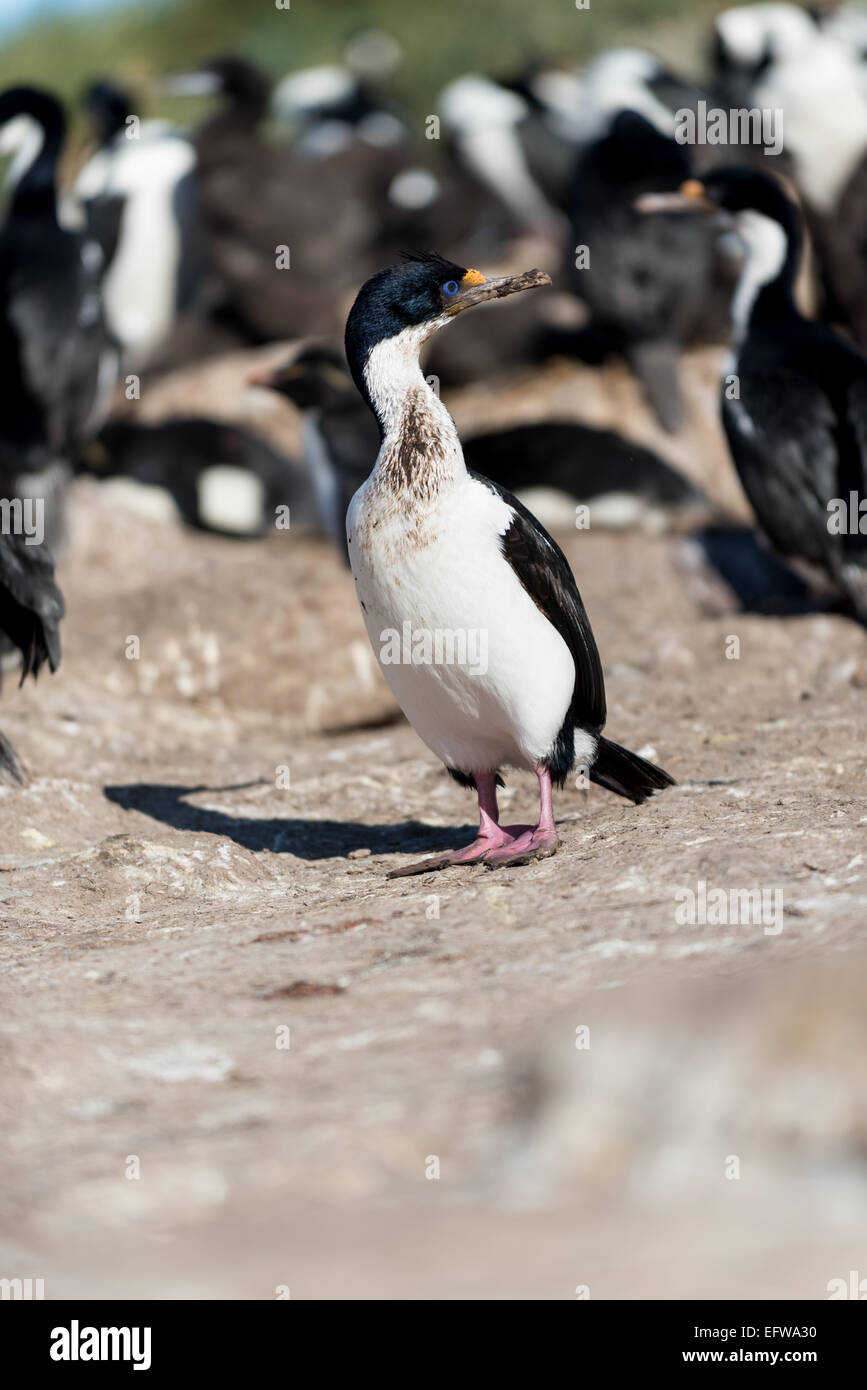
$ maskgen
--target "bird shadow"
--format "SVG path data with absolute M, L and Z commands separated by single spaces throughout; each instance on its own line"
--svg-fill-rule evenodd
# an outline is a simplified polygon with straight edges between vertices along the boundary
M 185 799 L 195 793 L 221 794 L 261 784 L 249 783 L 227 787 L 181 786 L 162 784 L 135 783 L 123 786 L 104 786 L 103 791 L 107 799 L 127 810 L 134 810 L 179 830 L 225 836 L 247 850 L 289 854 L 308 861 L 344 857 L 354 850 L 365 848 L 376 854 L 420 852 L 457 848 L 475 836 L 475 827 L 434 827 L 412 820 L 386 825 L 371 825 L 352 821 L 307 819 L 294 817 L 260 818 L 237 816 L 191 804 Z

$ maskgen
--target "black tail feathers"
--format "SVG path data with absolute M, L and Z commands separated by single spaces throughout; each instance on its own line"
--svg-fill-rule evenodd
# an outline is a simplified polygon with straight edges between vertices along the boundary
M 600 738 L 596 760 L 590 771 L 590 779 L 597 784 L 638 804 L 645 801 L 653 792 L 675 784 L 674 779 L 666 772 L 636 754 L 605 738 Z

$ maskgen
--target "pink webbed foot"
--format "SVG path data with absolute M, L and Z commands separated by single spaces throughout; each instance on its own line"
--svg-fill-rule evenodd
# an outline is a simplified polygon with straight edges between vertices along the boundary
M 523 832 L 527 827 L 520 826 L 504 828 L 494 825 L 484 834 L 479 835 L 472 843 L 462 849 L 421 860 L 391 871 L 386 876 L 390 879 L 437 871 L 454 866 L 471 866 L 484 860 L 489 853 L 506 848 L 515 842 L 515 832 Z
M 540 818 L 538 826 L 526 829 L 524 833 L 513 839 L 512 843 L 494 850 L 485 857 L 485 864 L 491 868 L 525 865 L 539 859 L 546 858 L 556 853 L 559 843 L 553 817 L 551 775 L 545 767 L 537 767 L 540 788 Z
M 530 829 L 507 845 L 494 850 L 486 856 L 484 861 L 487 867 L 494 868 L 524 865 L 554 855 L 559 847 L 559 841 L 555 828 L 540 828 Z
M 496 774 L 489 771 L 474 773 L 478 794 L 480 818 L 479 834 L 472 844 L 462 849 L 412 863 L 388 873 L 390 879 L 436 871 L 455 866 L 466 866 L 482 862 L 490 868 L 523 865 L 555 854 L 559 844 L 553 818 L 551 778 L 546 768 L 536 768 L 540 786 L 540 818 L 538 826 L 516 825 L 505 827 L 499 826 L 496 792 Z

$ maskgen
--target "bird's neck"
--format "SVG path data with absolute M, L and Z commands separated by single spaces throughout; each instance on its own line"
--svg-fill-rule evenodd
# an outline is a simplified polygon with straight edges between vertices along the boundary
M 56 167 L 60 152 L 62 136 L 60 131 L 43 127 L 39 128 L 38 147 L 36 143 L 24 152 L 24 167 L 18 176 L 13 172 L 14 183 L 10 199 L 10 212 L 19 216 L 36 215 L 56 215 Z
M 376 344 L 369 353 L 363 375 L 367 398 L 379 424 L 382 441 L 374 472 L 381 486 L 405 496 L 409 504 L 431 499 L 460 479 L 466 470 L 457 430 L 451 416 L 423 375 L 418 355 L 423 338 L 421 331 L 407 330 L 402 334 Z
M 267 115 L 270 96 L 269 84 L 256 74 L 250 72 L 228 93 L 224 101 L 205 121 L 199 130 L 197 138 L 205 137 L 209 140 L 218 140 L 236 134 L 252 135 Z
M 794 282 L 798 265 L 800 242 L 795 225 L 786 228 L 776 219 L 751 211 L 739 215 L 737 221 L 738 231 L 746 246 L 746 256 L 732 300 L 732 327 L 735 344 L 739 346 L 744 342 L 751 329 L 764 322 L 777 321 L 799 315 L 794 300 Z

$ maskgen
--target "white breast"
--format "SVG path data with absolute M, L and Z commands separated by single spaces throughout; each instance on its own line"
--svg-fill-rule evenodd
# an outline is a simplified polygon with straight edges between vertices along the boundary
M 111 152 L 98 154 L 81 173 L 75 190 L 82 201 L 101 196 L 122 198 L 124 202 L 117 249 L 103 282 L 103 299 L 109 326 L 126 348 L 143 351 L 152 346 L 169 330 L 175 315 L 178 270 L 182 251 L 181 238 L 173 201 L 178 182 L 195 166 L 195 151 L 187 140 L 158 131 L 151 135 L 143 126 L 141 140 L 128 140 L 122 135 Z
M 551 750 L 571 702 L 575 677 L 573 659 L 563 639 L 534 604 L 502 554 L 501 539 L 511 523 L 512 509 L 486 486 L 466 476 L 441 493 L 432 509 L 412 516 L 381 495 L 373 477 L 353 497 L 347 521 L 352 568 L 369 636 L 386 680 L 420 737 L 447 765 L 466 771 L 510 765 L 532 767 Z

